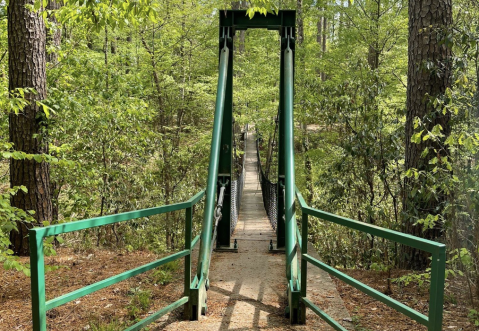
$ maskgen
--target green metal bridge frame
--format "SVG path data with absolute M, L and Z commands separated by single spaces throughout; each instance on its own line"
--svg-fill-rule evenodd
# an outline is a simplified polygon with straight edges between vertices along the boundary
M 206 189 L 185 202 L 90 219 L 29 230 L 30 249 L 33 331 L 47 331 L 46 311 L 177 259 L 185 257 L 184 284 L 184 294 L 182 298 L 130 327 L 128 331 L 139 330 L 169 312 L 184 305 L 187 319 L 196 320 L 207 312 L 207 291 L 209 287 L 209 269 L 214 242 L 217 248 L 230 247 L 233 121 L 233 38 L 237 30 L 260 28 L 279 31 L 281 38 L 279 124 L 278 186 L 277 247 L 285 249 L 286 267 L 285 273 L 288 290 L 288 307 L 286 312 L 292 324 L 305 324 L 307 306 L 337 330 L 347 330 L 307 299 L 307 264 L 310 263 L 428 327 L 428 331 L 440 331 L 442 327 L 446 245 L 335 215 L 308 207 L 295 185 L 294 150 L 294 122 L 293 118 L 294 90 L 295 11 L 283 10 L 276 14 L 256 15 L 250 20 L 243 10 L 220 11 L 219 38 L 219 74 L 213 132 Z M 87 286 L 48 301 L 45 295 L 45 277 L 43 247 L 44 238 L 64 233 L 97 227 L 178 210 L 185 210 L 185 250 Z M 429 317 L 360 282 L 308 255 L 308 220 L 310 216 L 430 252 L 432 254 Z M 192 240 L 192 226 L 193 206 L 199 202 L 206 195 L 201 235 Z M 191 253 L 199 240 L 200 244 L 199 258 L 196 275 L 191 281 Z M 302 214 L 301 233 L 296 221 L 295 206 L 296 197 Z M 302 251 L 298 259 L 298 248 Z

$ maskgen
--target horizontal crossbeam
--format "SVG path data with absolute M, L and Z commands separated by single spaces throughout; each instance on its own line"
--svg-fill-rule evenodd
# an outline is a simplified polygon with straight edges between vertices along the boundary
M 252 18 L 249 17 L 246 10 L 226 10 L 220 16 L 220 27 L 233 27 L 233 32 L 236 30 L 245 30 L 253 28 L 264 28 L 270 30 L 277 30 L 281 31 L 283 27 L 295 27 L 295 10 L 280 10 L 277 15 L 270 13 L 266 15 L 257 14 Z

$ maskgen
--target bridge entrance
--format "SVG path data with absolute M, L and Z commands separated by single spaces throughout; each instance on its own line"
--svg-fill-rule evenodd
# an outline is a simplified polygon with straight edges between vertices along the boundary
M 129 327 L 128 331 L 139 330 L 168 313 L 184 305 L 188 320 L 197 320 L 208 311 L 207 291 L 212 289 L 225 295 L 229 293 L 230 300 L 235 298 L 252 299 L 256 306 L 264 308 L 259 310 L 258 321 L 263 310 L 272 308 L 264 303 L 271 297 L 286 298 L 286 312 L 291 324 L 304 324 L 306 320 L 306 310 L 320 317 L 335 330 L 348 330 L 314 302 L 319 287 L 323 286 L 319 292 L 329 294 L 324 288 L 326 277 L 318 285 L 311 277 L 311 268 L 321 269 L 421 324 L 426 325 L 429 331 L 440 331 L 442 327 L 444 284 L 446 254 L 445 245 L 318 210 L 307 205 L 295 185 L 293 105 L 295 34 L 295 11 L 279 11 L 277 15 L 256 15 L 251 21 L 244 11 L 225 10 L 220 12 L 219 41 L 219 76 L 206 191 L 202 191 L 187 201 L 170 205 L 138 210 L 68 223 L 30 229 L 29 238 L 31 253 L 32 315 L 34 331 L 46 331 L 46 311 L 180 258 L 185 258 L 184 279 L 184 295 L 177 301 Z M 43 238 L 70 232 L 93 228 L 179 210 L 185 210 L 185 246 L 183 250 L 158 260 L 100 281 L 47 301 L 45 293 L 45 272 L 43 250 Z M 262 199 L 258 189 L 257 176 L 255 172 L 254 147 L 250 137 L 247 146 L 246 178 L 234 180 L 232 175 L 233 143 L 233 37 L 237 30 L 261 28 L 279 31 L 281 52 L 280 75 L 278 173 L 275 198 L 276 212 L 272 223 L 276 225 L 276 232 L 272 231 L 263 211 L 259 214 Z M 409 246 L 431 253 L 431 262 L 430 294 L 428 316 L 350 277 L 344 273 L 320 261 L 308 242 L 309 217 L 313 217 L 403 245 Z M 246 182 L 244 198 L 257 200 L 254 208 L 249 204 L 244 205 L 236 240 L 249 246 L 239 258 L 225 257 L 210 268 L 213 249 L 229 249 L 236 220 L 244 181 Z M 192 218 L 195 205 L 200 201 L 206 195 L 201 234 L 193 239 Z M 268 255 L 268 246 L 263 243 L 263 234 L 267 241 L 275 239 L 279 248 L 284 247 L 284 255 Z M 196 275 L 192 278 L 192 249 L 200 242 Z M 224 273 L 230 273 L 231 287 L 217 285 L 223 281 Z M 249 263 L 260 264 L 257 274 L 248 271 Z M 296 221 L 295 200 L 301 212 L 301 222 Z M 211 283 L 210 269 L 222 277 Z M 250 289 L 245 293 L 235 280 L 239 279 Z M 306 292 L 307 284 L 315 286 L 308 297 Z M 254 292 L 259 294 L 255 299 L 247 296 Z M 282 280 L 271 286 L 278 275 Z M 232 203 L 232 196 L 237 196 L 236 202 Z M 235 268 L 235 261 L 241 261 Z M 264 286 L 269 279 L 270 286 Z M 218 329 L 225 329 L 221 323 Z M 284 271 L 276 270 L 280 266 Z M 195 325 L 195 330 L 202 330 Z M 188 329 L 183 325 L 180 329 Z

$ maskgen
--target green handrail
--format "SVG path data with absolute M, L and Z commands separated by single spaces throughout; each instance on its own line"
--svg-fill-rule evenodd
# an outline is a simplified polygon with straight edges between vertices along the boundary
M 287 33 L 287 47 L 284 51 L 284 59 L 285 63 L 284 68 L 284 103 L 285 135 L 285 216 L 285 230 L 286 236 L 285 241 L 286 267 L 286 278 L 295 284 L 298 279 L 297 274 L 296 236 L 295 226 L 296 226 L 294 201 L 295 203 L 295 180 L 294 157 L 294 136 L 293 113 L 293 87 L 294 83 L 293 68 L 293 52 L 290 47 L 291 35 Z
M 442 328 L 446 251 L 446 246 L 443 244 L 396 231 L 357 221 L 312 208 L 308 206 L 298 189 L 296 187 L 296 195 L 301 207 L 302 213 L 302 241 L 301 254 L 302 261 L 301 280 L 301 299 L 303 303 L 321 317 L 336 330 L 342 331 L 346 329 L 307 299 L 306 294 L 307 278 L 306 274 L 307 270 L 307 263 L 310 263 L 374 298 L 420 323 L 428 327 L 428 331 L 440 331 Z M 431 279 L 429 307 L 429 317 L 380 292 L 360 282 L 330 266 L 310 256 L 307 251 L 308 229 L 308 216 L 312 216 L 356 230 L 412 247 L 432 253 Z
M 227 74 L 228 70 L 229 48 L 225 45 L 220 53 L 219 77 L 218 79 L 216 105 L 215 109 L 214 122 L 210 153 L 207 184 L 206 193 L 206 200 L 202 227 L 200 249 L 197 274 L 198 278 L 204 277 L 208 279 L 210 253 L 213 224 L 214 208 L 216 201 L 215 197 L 216 195 L 221 139 L 222 126 L 224 111 Z
M 198 241 L 199 235 L 192 242 L 192 207 L 206 194 L 202 190 L 186 202 L 111 215 L 63 224 L 58 224 L 40 228 L 34 228 L 29 230 L 31 274 L 32 307 L 33 331 L 46 331 L 46 312 L 49 310 L 89 294 L 172 261 L 185 257 L 185 280 L 184 297 L 132 326 L 126 330 L 138 330 L 167 313 L 183 305 L 189 301 L 191 273 L 191 251 Z M 139 218 L 185 209 L 185 249 L 179 252 L 111 277 L 47 301 L 45 295 L 45 275 L 43 245 L 44 238 L 55 235 L 113 224 Z

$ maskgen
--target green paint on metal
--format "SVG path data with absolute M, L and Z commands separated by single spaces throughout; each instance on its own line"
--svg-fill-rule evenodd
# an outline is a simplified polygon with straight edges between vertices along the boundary
M 298 189 L 296 187 L 296 194 L 302 210 L 302 227 L 303 233 L 302 262 L 310 263 L 314 265 L 389 306 L 407 316 L 428 327 L 428 331 L 440 331 L 442 328 L 445 273 L 446 248 L 444 244 L 432 241 L 395 231 L 360 222 L 312 208 L 307 205 Z M 308 219 L 308 215 L 316 217 L 357 230 L 413 247 L 432 253 L 431 279 L 429 307 L 429 317 L 403 304 L 364 284 L 312 257 L 307 254 L 307 241 L 304 240 L 307 233 Z M 308 307 L 309 306 L 305 298 L 306 294 L 306 279 L 302 278 L 302 299 Z M 316 313 L 324 318 L 317 310 Z
M 232 176 L 233 156 L 233 66 L 233 51 L 228 52 L 226 83 L 226 88 L 224 100 L 224 106 L 221 136 L 221 146 L 219 158 L 218 173 L 219 171 L 218 180 L 225 184 L 224 197 L 222 209 L 222 218 L 218 225 L 216 242 L 218 247 L 230 247 L 231 233 L 231 184 L 233 180 Z M 226 47 L 230 50 L 234 49 L 234 41 L 232 29 L 220 26 L 219 38 L 220 42 L 219 50 L 221 55 L 226 42 Z M 220 189 L 219 184 L 217 188 L 218 194 Z
M 396 300 L 368 286 L 324 263 L 306 254 L 303 254 L 304 260 L 318 267 L 341 280 L 350 285 L 358 289 L 372 297 L 384 303 L 411 318 L 422 324 L 427 325 L 428 321 L 428 317 L 420 313 L 407 306 Z
M 370 224 L 357 221 L 323 211 L 314 209 L 309 207 L 307 207 L 302 210 L 311 216 L 313 216 L 328 221 L 345 226 L 352 229 L 371 234 L 375 236 L 391 240 L 412 247 L 432 253 L 438 253 L 441 248 L 446 246 L 443 244 L 407 234 Z
M 32 309 L 33 331 L 46 331 L 46 311 L 124 280 L 172 261 L 185 257 L 185 276 L 191 275 L 191 250 L 201 237 L 197 236 L 192 242 L 192 207 L 206 194 L 202 190 L 188 201 L 171 205 L 152 208 L 101 217 L 64 224 L 50 226 L 42 228 L 29 229 L 29 243 L 31 251 L 30 259 L 31 267 Z M 126 221 L 137 218 L 159 214 L 182 209 L 186 209 L 185 228 L 185 243 L 186 249 L 177 253 L 98 282 L 45 302 L 45 277 L 43 247 L 43 241 L 44 237 L 80 230 Z M 188 296 L 185 297 L 138 323 L 133 330 L 138 330 L 155 319 L 188 302 Z M 185 293 L 189 290 L 190 284 L 185 282 Z
M 136 331 L 140 330 L 145 327 L 149 324 L 163 316 L 168 313 L 180 307 L 188 302 L 188 298 L 189 297 L 185 296 L 184 297 L 164 308 L 155 313 L 154 313 L 141 321 L 130 327 L 125 330 L 126 331 Z
M 139 210 L 94 218 L 68 223 L 53 225 L 46 227 L 30 229 L 29 233 L 33 231 L 38 233 L 38 235 L 44 238 L 50 236 L 102 226 L 126 221 L 143 217 L 146 217 L 169 212 L 181 210 L 192 206 L 198 202 L 206 192 L 201 191 L 189 200 L 185 202 Z
M 258 28 L 262 28 L 270 30 L 280 30 L 281 32 L 282 27 L 287 26 L 294 27 L 296 23 L 295 20 L 295 10 L 280 10 L 277 14 L 268 13 L 265 15 L 256 14 L 251 20 L 248 16 L 246 10 L 227 10 L 225 11 L 220 11 L 225 14 L 220 16 L 220 26 L 227 26 L 231 27 L 235 30 L 242 30 Z
M 295 229 L 296 225 L 295 210 L 295 180 L 294 157 L 294 134 L 293 111 L 293 104 L 294 100 L 293 91 L 294 80 L 293 63 L 293 51 L 290 47 L 290 43 L 292 38 L 292 33 L 287 30 L 287 46 L 284 52 L 284 98 L 284 126 L 285 140 L 284 138 L 285 152 L 284 158 L 285 166 L 285 230 L 286 234 L 285 247 L 285 253 L 287 258 L 286 265 L 286 276 L 288 280 L 292 280 L 294 284 L 298 278 L 297 275 L 297 258 L 295 253 L 296 249 L 296 233 Z
M 191 206 L 185 210 L 185 249 L 190 253 L 185 257 L 184 270 L 184 296 L 188 297 L 190 293 L 191 275 L 191 264 L 192 242 L 192 233 L 193 211 Z
M 31 285 L 32 307 L 32 315 L 34 331 L 46 331 L 46 314 L 45 291 L 45 274 L 44 267 L 43 244 L 43 237 L 39 236 L 36 231 L 30 231 L 29 234 L 30 255 L 31 275 Z
M 130 278 L 170 262 L 186 256 L 190 254 L 190 250 L 185 250 L 142 266 L 125 272 L 95 283 L 48 301 L 46 304 L 47 310 L 49 310 L 81 297 L 92 293 L 114 284 Z
M 202 227 L 199 258 L 198 263 L 199 268 L 197 274 L 199 279 L 203 274 L 207 279 L 209 270 L 208 270 L 211 248 L 211 242 L 213 225 L 213 221 L 217 183 L 221 137 L 225 100 L 227 74 L 229 54 L 229 49 L 225 46 L 221 51 L 220 59 L 219 74 L 217 89 L 217 95 L 211 146 L 209 164 L 205 207 Z
M 302 237 L 300 233 L 299 227 L 296 226 L 296 238 L 298 245 L 301 251 L 302 247 Z
M 300 240 L 302 241 L 301 246 L 301 295 L 302 297 L 306 297 L 307 285 L 307 263 L 304 259 L 303 256 L 307 254 L 308 252 L 308 226 L 309 228 L 308 219 L 308 215 L 304 213 L 302 215 L 302 224 L 301 229 L 302 233 L 302 237 Z
M 328 323 L 333 328 L 338 331 L 349 331 L 343 327 L 337 322 L 322 310 L 306 298 L 304 297 L 300 300 L 309 308 L 315 313 Z
M 194 249 L 199 242 L 200 238 L 200 234 L 199 236 L 198 234 L 192 242 L 191 245 L 191 249 Z
M 439 247 L 439 252 L 432 254 L 431 277 L 430 293 L 429 306 L 429 320 L 428 331 L 442 330 L 443 314 L 444 286 L 445 278 L 445 272 L 446 250 L 445 246 Z
M 304 213 L 302 215 L 302 224 L 301 229 L 302 233 L 302 237 L 298 239 L 301 244 L 301 261 L 300 284 L 300 294 L 301 298 L 306 298 L 307 292 L 307 277 L 308 273 L 307 266 L 307 261 L 302 257 L 308 253 L 308 226 L 309 228 L 308 219 L 308 215 Z M 300 305 L 301 312 L 300 313 L 300 323 L 306 323 L 306 308 L 305 303 L 301 300 Z

